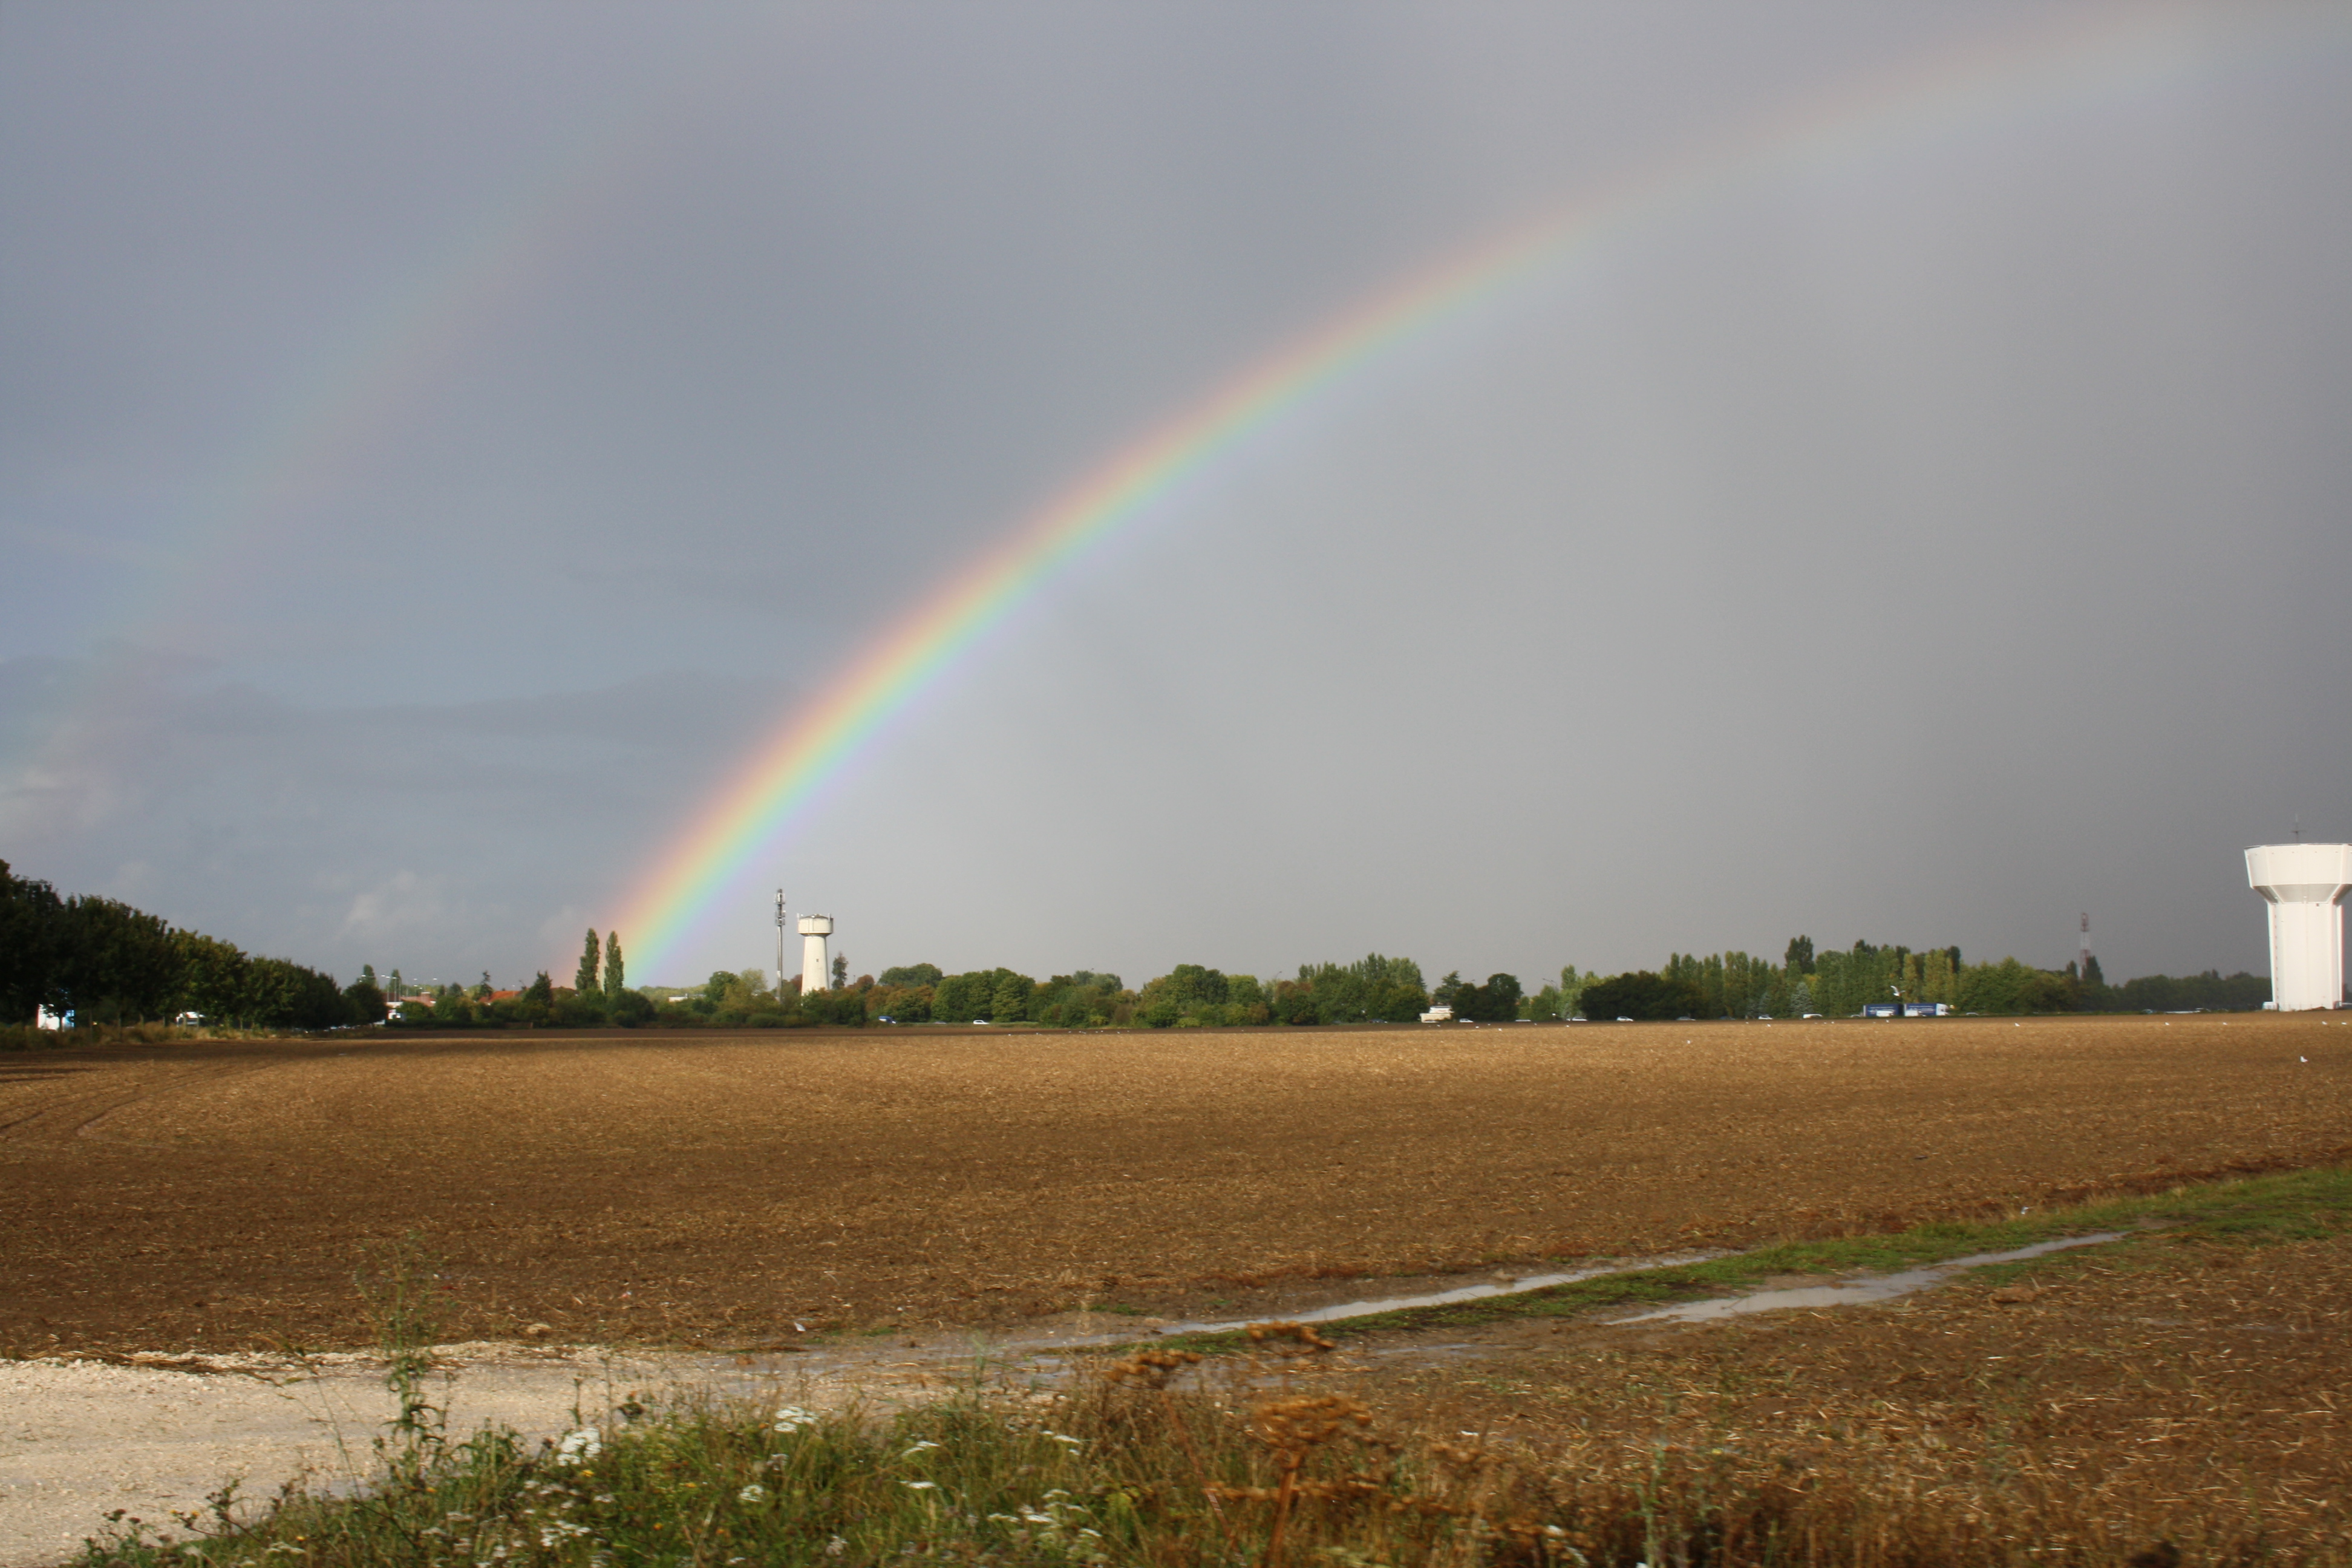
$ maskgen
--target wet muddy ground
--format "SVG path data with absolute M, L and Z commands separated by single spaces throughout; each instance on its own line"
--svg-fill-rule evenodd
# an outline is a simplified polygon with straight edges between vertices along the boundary
M 375 1332 L 354 1276 L 365 1247 L 412 1236 L 429 1260 L 446 1336 L 761 1352 L 833 1331 L 919 1334 L 999 1327 L 1074 1310 L 1140 1322 L 1268 1317 L 1439 1276 L 1550 1272 L 1598 1256 L 1731 1247 L 2157 1186 L 2200 1173 L 2313 1164 L 2352 1143 L 2352 1033 L 2304 1016 L 1715 1024 L 1036 1035 L 940 1031 L 386 1037 L 19 1055 L 0 1059 L 0 1349 L 10 1353 L 363 1347 Z

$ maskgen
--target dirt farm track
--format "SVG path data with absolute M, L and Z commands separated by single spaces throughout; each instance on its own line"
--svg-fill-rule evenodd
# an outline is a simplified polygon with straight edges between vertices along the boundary
M 2335 1163 L 2352 1157 L 2352 1025 L 2307 1016 L 1160 1032 L 1093 1036 L 919 1029 L 829 1032 L 521 1034 L 191 1045 L 0 1056 L 0 1352 L 355 1345 L 371 1337 L 352 1274 L 363 1244 L 415 1234 L 436 1262 L 448 1337 L 510 1338 L 538 1323 L 563 1340 L 741 1347 L 789 1344 L 804 1330 L 995 1323 L 1080 1306 L 1139 1315 L 1253 1309 L 1286 1280 L 1425 1273 L 1849 1230 L 2161 1185 L 2199 1173 Z

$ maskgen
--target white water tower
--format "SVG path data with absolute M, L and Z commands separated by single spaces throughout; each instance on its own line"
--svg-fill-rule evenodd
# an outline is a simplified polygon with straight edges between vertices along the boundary
M 2271 967 L 2274 1006 L 2282 1011 L 2337 1007 L 2343 1000 L 2343 900 L 2352 889 L 2352 844 L 2296 843 L 2255 847 L 2245 851 L 2250 885 L 2268 901 Z
M 832 916 L 810 915 L 799 918 L 798 930 L 803 941 L 803 962 L 802 976 L 802 988 L 803 995 L 825 989 L 831 985 L 826 940 L 835 929 Z

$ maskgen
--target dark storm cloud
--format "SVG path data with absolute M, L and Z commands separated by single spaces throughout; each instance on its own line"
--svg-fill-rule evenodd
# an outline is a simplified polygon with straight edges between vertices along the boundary
M 1107 453 L 1369 291 L 1647 163 L 2066 18 L 2039 8 L 890 7 L 113 11 L 34 4 L 0 15 L 1 411 L 0 857 L 247 942 L 337 965 L 509 973 L 559 959 L 790 705 L 973 553 Z M 2347 671 L 2333 602 L 2347 568 L 2352 247 L 2352 37 L 2340 12 L 2079 13 L 2114 37 L 2082 70 L 1923 126 L 1860 126 L 1838 155 L 1767 170 L 1624 231 L 1320 399 L 1075 573 L 921 702 L 739 891 L 741 905 L 674 976 L 760 960 L 774 880 L 835 910 L 862 968 L 908 959 L 1151 973 L 1182 958 L 1256 970 L 1380 946 L 1443 970 L 1654 963 L 1666 950 L 1868 937 L 2061 962 L 2076 910 L 2091 907 L 2111 973 L 2261 964 L 2261 923 L 2234 855 L 2290 827 L 2352 835 L 2343 732 L 2321 704 Z

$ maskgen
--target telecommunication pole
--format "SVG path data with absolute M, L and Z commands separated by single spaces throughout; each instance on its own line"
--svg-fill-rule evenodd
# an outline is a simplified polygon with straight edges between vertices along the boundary
M 776 994 L 783 994 L 783 889 L 776 889 Z

